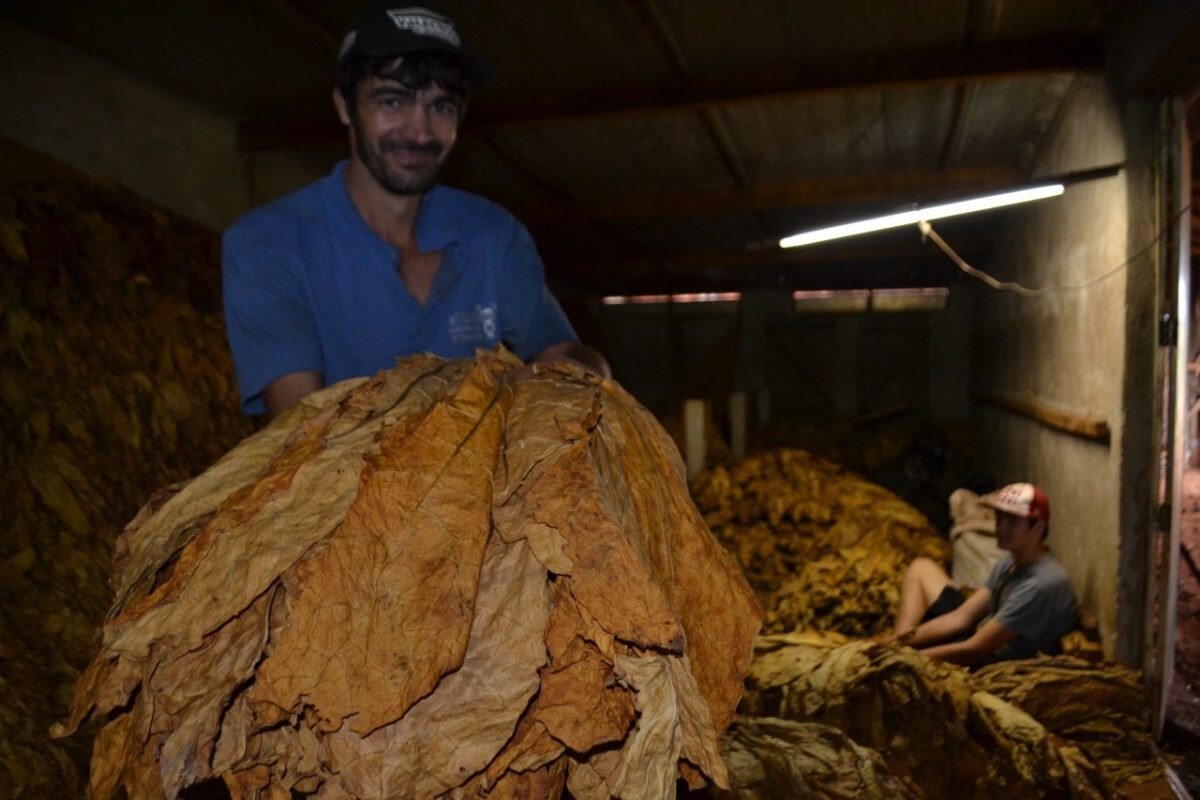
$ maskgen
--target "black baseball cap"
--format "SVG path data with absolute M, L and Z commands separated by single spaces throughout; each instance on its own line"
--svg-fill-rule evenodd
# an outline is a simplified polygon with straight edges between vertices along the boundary
M 434 51 L 452 54 L 460 61 L 469 79 L 478 83 L 491 81 L 491 71 L 485 63 L 464 49 L 452 19 L 423 6 L 391 7 L 386 3 L 376 2 L 362 12 L 343 39 L 338 58 L 339 62 L 355 53 L 361 53 L 373 58 L 385 58 L 413 53 Z

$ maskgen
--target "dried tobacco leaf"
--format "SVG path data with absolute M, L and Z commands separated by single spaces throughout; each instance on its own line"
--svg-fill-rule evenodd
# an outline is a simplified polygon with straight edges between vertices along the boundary
M 378 376 L 325 390 L 238 447 L 194 483 L 159 498 L 122 534 L 118 601 L 104 630 L 105 647 L 90 668 L 62 734 L 87 714 L 108 714 L 126 735 L 101 738 L 96 757 L 106 764 L 96 798 L 120 784 L 134 799 L 152 791 L 173 799 L 182 788 L 216 776 L 246 798 L 296 791 L 320 797 L 557 796 L 566 781 L 627 797 L 666 797 L 680 776 L 726 784 L 716 736 L 732 717 L 760 613 L 752 593 L 689 504 L 677 454 L 651 417 L 615 386 L 571 368 L 541 370 L 533 380 L 517 381 L 520 363 L 502 351 L 455 363 L 420 356 Z
M 986 772 L 982 779 L 991 795 L 1014 797 L 1062 796 L 1086 800 L 1100 800 L 1114 795 L 1101 772 L 1079 750 L 1053 738 L 1040 723 L 1015 706 L 987 692 L 976 692 L 971 697 L 969 725 L 974 738 L 993 753 Z
M 1102 771 L 1112 784 L 1142 783 L 1159 779 L 1163 774 L 1162 764 L 1147 722 L 1147 703 L 1144 685 L 1137 672 L 1123 665 L 1111 662 L 1098 664 L 1066 656 L 1004 662 L 984 667 L 972 676 L 972 685 L 1006 700 L 1031 715 L 1049 731 L 1083 751 Z
M 748 676 L 745 706 L 756 714 L 833 726 L 857 743 L 879 752 L 896 774 L 913 780 L 928 798 L 991 797 L 1112 797 L 1112 788 L 1082 750 L 1055 736 L 1035 719 L 1001 698 L 973 689 L 967 670 L 928 658 L 909 648 L 886 647 L 870 642 L 838 643 L 811 636 L 766 637 Z
M 792 800 L 799 797 L 827 800 L 916 800 L 925 796 L 910 780 L 894 775 L 878 752 L 857 744 L 835 727 L 770 718 L 740 718 L 723 736 L 723 756 L 730 769 L 730 790 L 714 790 L 713 796 L 722 800 Z

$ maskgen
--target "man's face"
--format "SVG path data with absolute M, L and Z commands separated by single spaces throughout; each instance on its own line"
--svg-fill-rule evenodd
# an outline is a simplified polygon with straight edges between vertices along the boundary
M 1002 549 L 1007 551 L 1028 546 L 1028 544 L 1041 539 L 1041 530 L 1036 521 L 996 509 L 996 529 L 997 545 Z
M 354 109 L 348 109 L 348 121 L 354 133 L 354 154 L 382 187 L 395 195 L 413 195 L 422 193 L 434 183 L 441 166 L 455 144 L 462 111 L 462 100 L 435 84 L 413 91 L 394 79 L 371 76 L 360 85 Z

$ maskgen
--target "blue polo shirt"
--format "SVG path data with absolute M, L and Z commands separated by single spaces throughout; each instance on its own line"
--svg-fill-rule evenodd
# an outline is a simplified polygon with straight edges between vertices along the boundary
M 444 251 L 426 306 L 422 306 L 408 291 L 398 273 L 399 251 L 373 233 L 351 201 L 343 180 L 344 161 L 325 178 L 242 217 L 223 236 L 223 287 L 227 328 L 243 410 L 250 414 L 265 412 L 260 392 L 284 373 L 319 371 L 327 384 L 393 367 L 397 358 L 427 351 L 446 358 L 470 357 L 479 349 L 503 343 L 524 360 L 555 343 L 578 338 L 545 283 L 543 266 L 529 232 L 505 209 L 479 196 L 435 184 L 423 197 L 415 223 L 416 242 L 421 252 Z

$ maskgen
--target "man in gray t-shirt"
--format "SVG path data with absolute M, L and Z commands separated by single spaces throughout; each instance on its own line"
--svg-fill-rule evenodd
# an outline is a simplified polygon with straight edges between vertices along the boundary
M 990 593 L 988 612 L 976 628 L 982 628 L 992 619 L 1003 628 L 1016 632 L 1015 636 L 996 650 L 991 657 L 992 661 L 1029 658 L 1040 652 L 1052 655 L 1061 654 L 1061 638 L 1074 627 L 1077 619 L 1077 603 L 1066 572 L 1050 553 L 1046 552 L 1037 561 L 1017 568 L 1012 552 L 1003 556 L 993 569 L 985 587 Z
M 916 559 L 905 574 L 894 632 L 881 640 L 910 645 L 933 657 L 957 663 L 970 664 L 1031 657 L 1039 653 L 1060 653 L 1060 638 L 1075 626 L 1078 614 L 1077 603 L 1066 572 L 1046 548 L 1050 508 L 1045 492 L 1029 483 L 1012 484 L 980 500 L 995 510 L 997 545 L 1008 552 L 994 567 L 986 586 L 967 597 L 950 580 L 940 565 L 927 558 Z

